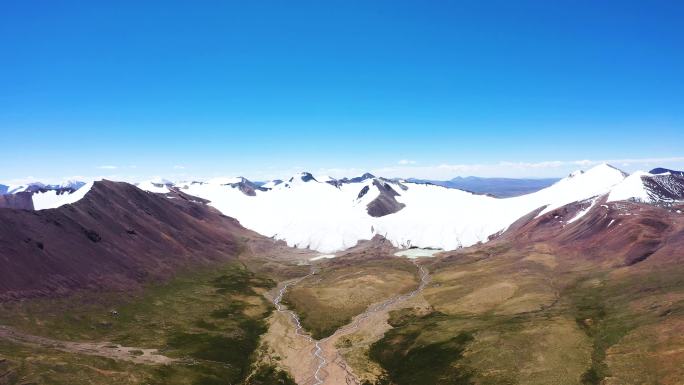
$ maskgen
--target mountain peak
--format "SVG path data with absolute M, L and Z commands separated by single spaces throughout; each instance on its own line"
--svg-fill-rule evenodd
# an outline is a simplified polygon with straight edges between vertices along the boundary
M 295 175 L 288 180 L 289 183 L 300 181 L 300 180 L 304 182 L 315 181 L 317 182 L 316 178 L 310 172 L 306 172 L 304 171 Z
M 342 182 L 347 183 L 357 183 L 365 181 L 369 179 L 373 179 L 377 177 L 372 174 L 368 172 L 367 172 L 359 176 L 351 178 L 345 178 L 341 179 Z
M 316 180 L 312 174 L 308 172 L 302 172 L 300 176 L 301 180 L 305 182 L 312 181 L 316 181 Z
M 607 163 L 601 163 L 585 171 L 579 170 L 572 172 L 567 178 L 573 178 L 581 175 L 585 175 L 588 177 L 599 177 L 603 176 L 608 177 L 613 177 L 619 175 L 623 178 L 627 177 L 629 174 Z
M 629 174 L 618 168 L 608 163 L 605 163 L 605 162 L 595 166 L 588 170 L 588 172 L 593 170 L 597 170 L 610 172 L 614 172 L 616 171 L 620 173 L 625 177 L 629 175 Z

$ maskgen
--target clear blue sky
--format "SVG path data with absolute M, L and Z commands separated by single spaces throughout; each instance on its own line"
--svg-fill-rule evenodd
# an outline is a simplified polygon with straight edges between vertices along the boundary
M 341 173 L 367 169 L 432 177 L 441 164 L 441 174 L 562 175 L 579 160 L 625 160 L 625 168 L 648 168 L 647 158 L 684 158 L 684 1 L 349 1 L 136 1 L 5 1 L 0 12 L 0 180 L 106 175 L 126 177 L 245 174 L 257 179 L 300 168 Z M 562 161 L 563 166 L 537 166 L 547 161 Z M 670 159 L 666 165 L 683 166 L 684 159 Z M 516 168 L 500 162 L 523 162 Z

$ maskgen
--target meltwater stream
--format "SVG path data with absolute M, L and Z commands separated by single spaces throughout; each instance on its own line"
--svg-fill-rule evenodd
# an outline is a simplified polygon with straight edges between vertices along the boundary
M 284 309 L 281 303 L 283 297 L 288 287 L 295 285 L 305 279 L 315 274 L 315 270 L 313 266 L 309 274 L 287 283 L 280 289 L 278 294 L 275 298 L 273 302 L 278 312 L 288 313 L 296 325 L 295 333 L 311 342 L 315 343 L 315 347 L 312 354 L 318 360 L 318 364 L 314 374 L 314 378 L 316 381 L 313 385 L 321 385 L 324 381 L 320 376 L 321 369 L 326 366 L 327 362 L 322 353 L 322 349 L 320 345 L 320 341 L 314 340 L 309 334 L 303 333 L 303 327 L 297 314 L 293 311 L 288 309 Z
M 284 285 L 279 291 L 273 302 L 278 312 L 289 314 L 295 325 L 295 333 L 311 342 L 315 345 L 311 355 L 319 362 L 313 376 L 316 382 L 312 385 L 321 385 L 326 381 L 321 376 L 321 372 L 328 362 L 323 354 L 323 350 L 321 344 L 327 340 L 341 333 L 347 333 L 359 328 L 362 321 L 368 318 L 371 314 L 382 311 L 395 304 L 409 299 L 421 292 L 427 285 L 430 279 L 428 270 L 418 263 L 416 259 L 411 260 L 419 269 L 421 282 L 418 287 L 411 292 L 393 297 L 383 302 L 371 306 L 363 313 L 355 317 L 352 322 L 339 328 L 331 335 L 321 340 L 315 340 L 308 334 L 303 331 L 303 327 L 298 316 L 294 311 L 284 308 L 281 302 L 284 295 L 288 288 L 297 284 L 307 278 L 316 274 L 315 269 L 312 265 L 311 273 L 289 282 Z M 358 385 L 359 381 L 353 377 L 352 382 Z M 342 368 L 349 374 L 353 376 L 346 368 Z

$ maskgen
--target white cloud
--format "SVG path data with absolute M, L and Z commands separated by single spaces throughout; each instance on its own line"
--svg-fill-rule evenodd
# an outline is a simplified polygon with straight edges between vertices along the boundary
M 299 164 L 295 167 L 281 167 L 276 166 L 250 169 L 217 170 L 193 169 L 193 173 L 188 173 L 178 164 L 174 172 L 166 172 L 157 169 L 155 173 L 140 172 L 133 166 L 112 166 L 108 165 L 95 167 L 104 171 L 88 175 L 61 177 L 54 175 L 18 177 L 11 180 L 0 181 L 3 184 L 23 184 L 29 182 L 58 183 L 66 179 L 92 180 L 105 179 L 120 181 L 137 182 L 150 179 L 156 172 L 171 180 L 206 180 L 218 175 L 243 176 L 256 181 L 265 181 L 273 179 L 285 179 L 302 171 L 310 171 L 316 176 L 329 176 L 336 178 L 359 176 L 366 172 L 389 178 L 408 178 L 412 177 L 424 179 L 446 180 L 458 176 L 530 178 L 563 177 L 578 169 L 587 169 L 602 163 L 611 164 L 627 172 L 642 170 L 647 171 L 655 167 L 664 167 L 674 169 L 684 169 L 684 156 L 678 157 L 663 157 L 607 159 L 545 160 L 536 162 L 504 161 L 485 163 L 437 163 L 431 164 L 399 162 L 385 166 L 353 167 L 315 167 Z
M 31 176 L 25 176 L 27 177 L 22 177 L 16 178 L 0 181 L 0 183 L 6 185 L 11 186 L 22 185 L 38 181 L 35 177 Z
M 417 163 L 417 162 L 413 160 L 401 159 L 403 160 L 399 160 L 398 163 L 400 165 L 412 165 Z
M 187 168 L 186 167 L 182 165 L 175 165 L 174 164 L 173 169 L 179 170 L 183 170 Z

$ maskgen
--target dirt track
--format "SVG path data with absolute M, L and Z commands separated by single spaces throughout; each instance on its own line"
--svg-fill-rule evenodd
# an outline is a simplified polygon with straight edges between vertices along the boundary
M 98 356 L 118 360 L 128 361 L 141 364 L 169 364 L 177 360 L 158 354 L 157 349 L 146 349 L 134 347 L 127 347 L 107 342 L 77 342 L 63 341 L 37 336 L 26 334 L 4 326 L 0 326 L 0 339 L 6 340 L 16 343 L 44 348 L 54 349 L 70 353 L 75 353 Z

